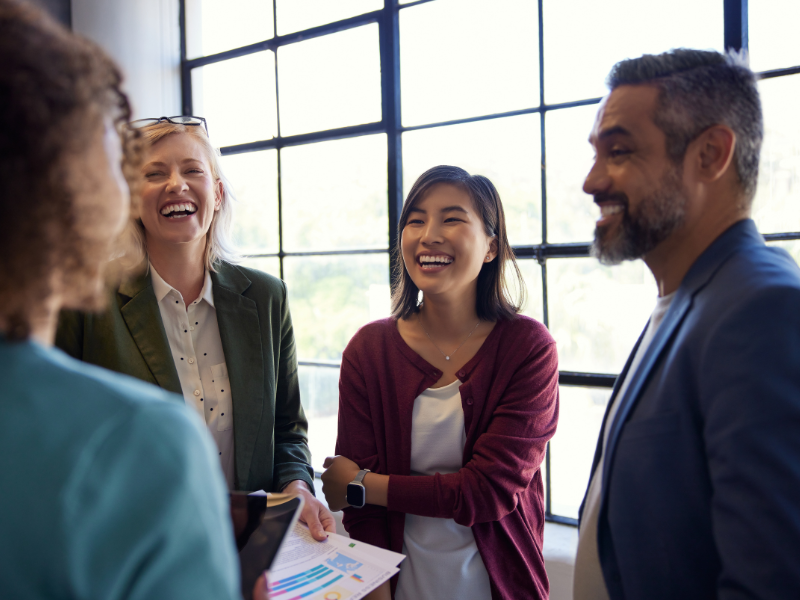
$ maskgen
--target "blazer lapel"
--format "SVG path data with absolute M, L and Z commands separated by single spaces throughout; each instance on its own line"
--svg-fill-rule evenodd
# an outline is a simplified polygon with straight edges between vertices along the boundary
M 119 289 L 118 296 L 122 316 L 147 365 L 159 386 L 169 391 L 182 395 L 182 390 L 161 317 L 157 302 L 148 273 L 145 271 L 137 277 L 123 282 Z
M 247 485 L 255 445 L 261 423 L 264 406 L 264 367 L 259 318 L 256 303 L 242 294 L 252 283 L 243 273 L 227 263 L 219 263 L 217 273 L 211 273 L 214 299 L 223 350 L 229 376 L 233 403 L 235 470 L 237 488 L 242 489 Z
M 676 331 L 691 306 L 694 292 L 680 288 L 657 330 L 636 371 L 630 374 L 631 380 L 624 395 L 619 400 L 620 404 L 609 432 L 603 469 L 603 489 L 607 488 L 606 482 L 617 444 L 623 425 L 634 406 L 641 396 L 641 392 L 667 343 Z M 631 359 L 635 354 L 635 350 L 631 355 Z
M 691 307 L 695 295 L 708 283 L 719 268 L 736 252 L 748 245 L 763 245 L 763 238 L 758 232 L 753 221 L 748 218 L 733 225 L 711 244 L 692 266 L 682 282 L 671 305 L 643 357 L 629 384 L 613 422 L 609 433 L 603 470 L 603 485 L 604 495 L 608 488 L 607 483 L 615 452 L 623 426 L 640 397 L 661 355 L 670 339 L 674 336 Z M 622 378 L 617 381 L 618 386 Z
M 649 320 L 643 330 L 628 358 L 621 373 L 615 381 L 600 428 L 600 433 L 597 440 L 596 449 L 590 471 L 590 476 L 584 497 L 579 508 L 578 520 L 580 525 L 588 491 L 589 486 L 593 477 L 594 477 L 603 452 L 604 433 L 606 428 L 606 424 L 611 409 L 619 392 L 621 385 L 625 380 L 629 371 L 633 359 L 636 354 L 649 324 Z

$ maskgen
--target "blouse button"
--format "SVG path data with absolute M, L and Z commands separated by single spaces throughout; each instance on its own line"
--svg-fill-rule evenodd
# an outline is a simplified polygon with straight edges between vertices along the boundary
M 462 370 L 458 372 L 457 375 L 459 378 L 464 377 L 465 373 L 466 372 Z
M 194 393 L 195 396 L 199 396 L 200 395 L 200 391 L 199 390 L 195 390 Z
M 466 400 L 467 405 L 473 406 L 473 399 L 470 397 L 469 396 Z
M 190 326 L 189 328 L 192 332 L 193 330 L 194 332 L 195 328 L 194 326 Z
M 195 361 L 194 358 L 191 358 L 188 360 L 189 364 L 194 364 Z

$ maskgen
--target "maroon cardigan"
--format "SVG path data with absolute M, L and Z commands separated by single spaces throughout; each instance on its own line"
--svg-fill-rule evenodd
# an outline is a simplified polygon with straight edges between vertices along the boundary
M 439 380 L 443 374 L 406 345 L 393 318 L 372 322 L 358 331 L 344 351 L 340 379 L 340 398 L 336 452 L 377 473 L 389 475 L 388 508 L 371 505 L 344 509 L 344 526 L 353 538 L 398 552 L 402 550 L 405 513 L 438 518 L 451 518 L 461 525 L 470 526 L 490 578 L 493 599 L 548 598 L 549 588 L 542 552 L 544 520 L 543 485 L 540 469 L 548 441 L 555 433 L 558 415 L 558 372 L 556 344 L 543 324 L 523 316 L 498 322 L 477 353 L 458 373 L 466 431 L 463 466 L 457 473 L 431 476 L 410 476 L 412 410 L 416 397 Z

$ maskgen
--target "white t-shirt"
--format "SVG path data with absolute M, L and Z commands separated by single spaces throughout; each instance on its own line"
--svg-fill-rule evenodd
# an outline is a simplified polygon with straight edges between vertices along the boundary
M 471 528 L 457 524 L 453 519 L 443 519 L 406 514 L 405 520 L 403 552 L 408 558 L 402 563 L 396 594 L 396 600 L 415 600 L 426 598 L 441 600 L 488 600 L 491 596 L 489 577 L 477 547 Z M 462 382 L 458 380 L 438 389 L 429 388 L 416 397 L 412 414 L 411 475 L 426 475 L 454 473 L 462 467 L 464 446 L 466 439 L 462 401 L 459 389 Z
M 187 308 L 181 293 L 164 281 L 150 264 L 153 287 L 186 404 L 196 410 L 206 424 L 217 445 L 222 468 L 229 490 L 234 488 L 234 447 L 232 394 L 214 304 L 210 274 L 206 270 L 204 286 L 199 296 Z
M 634 357 L 625 379 L 620 388 L 609 411 L 602 434 L 603 444 L 601 458 L 591 478 L 582 516 L 574 573 L 573 588 L 573 600 L 608 600 L 609 596 L 600 565 L 597 538 L 597 529 L 602 488 L 602 475 L 607 441 L 609 432 L 619 406 L 619 400 L 624 396 L 628 386 L 668 309 L 676 292 L 658 298 L 656 306 L 651 316 L 647 329 Z

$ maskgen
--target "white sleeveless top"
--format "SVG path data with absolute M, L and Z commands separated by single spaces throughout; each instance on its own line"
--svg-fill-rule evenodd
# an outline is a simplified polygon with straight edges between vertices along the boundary
M 487 600 L 491 598 L 489 577 L 477 547 L 471 528 L 456 524 L 453 519 L 443 519 L 405 514 L 403 553 L 408 557 L 402 562 L 395 600 L 417 600 L 427 598 L 439 600 Z M 464 426 L 464 417 L 459 388 L 462 382 L 458 380 L 442 388 L 425 390 L 415 400 L 412 416 L 411 463 L 411 475 L 426 475 L 454 473 L 462 467 L 462 459 L 466 436 Z

